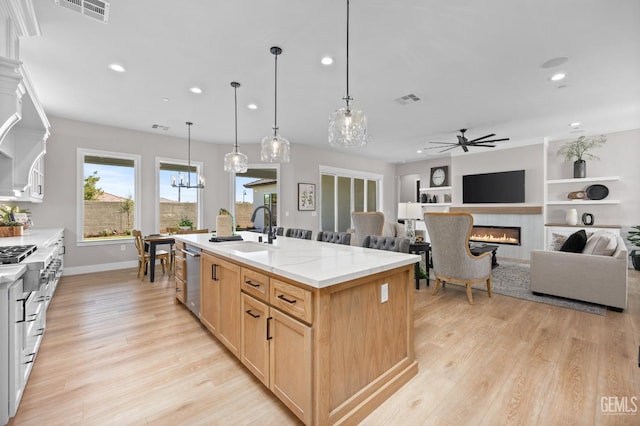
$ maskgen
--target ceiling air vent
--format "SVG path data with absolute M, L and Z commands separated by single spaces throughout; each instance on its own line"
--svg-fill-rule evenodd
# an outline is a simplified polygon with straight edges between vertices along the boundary
M 167 131 L 169 130 L 169 126 L 166 126 L 157 124 L 153 124 L 152 127 L 152 129 L 156 129 L 160 130 Z
M 420 96 L 419 98 L 416 94 L 410 93 L 410 94 L 403 96 L 399 98 L 395 99 L 395 101 L 402 105 L 406 105 L 420 101 Z
M 108 23 L 109 8 L 110 6 L 108 2 L 99 0 L 55 0 L 55 3 L 61 6 L 75 11 L 104 23 Z

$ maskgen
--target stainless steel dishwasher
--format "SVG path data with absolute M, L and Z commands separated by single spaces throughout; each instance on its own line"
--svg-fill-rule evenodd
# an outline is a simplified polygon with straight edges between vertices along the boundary
M 186 305 L 198 318 L 200 315 L 200 261 L 201 251 L 198 247 L 187 244 L 185 244 L 185 249 L 181 251 L 184 253 L 186 261 L 186 285 L 187 289 L 186 294 Z

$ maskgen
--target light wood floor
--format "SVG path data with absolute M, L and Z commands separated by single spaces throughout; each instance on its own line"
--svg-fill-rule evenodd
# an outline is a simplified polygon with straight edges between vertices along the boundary
M 604 317 L 497 295 L 489 299 L 484 292 L 474 291 L 475 306 L 468 305 L 464 289 L 449 285 L 435 296 L 422 285 L 415 298 L 415 346 L 421 372 L 362 422 L 367 425 L 467 425 L 555 425 L 574 424 L 579 425 L 640 424 L 640 413 L 613 415 L 601 412 L 601 397 L 640 398 L 640 369 L 637 362 L 640 339 L 640 272 L 630 271 L 629 306 L 624 313 L 607 312 Z M 297 419 L 216 340 L 199 323 L 186 308 L 173 302 L 173 279 L 156 272 L 157 282 L 139 282 L 134 269 L 110 272 L 63 277 L 47 314 L 47 331 L 18 412 L 9 425 L 131 424 L 136 425 L 235 425 L 240 424 L 269 425 L 298 424 Z

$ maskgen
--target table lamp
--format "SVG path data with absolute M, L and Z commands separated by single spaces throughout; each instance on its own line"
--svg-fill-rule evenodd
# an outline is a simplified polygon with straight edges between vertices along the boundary
M 407 203 L 398 203 L 398 219 L 405 219 L 405 236 L 409 239 L 412 244 L 415 243 L 416 235 L 416 219 L 422 219 L 422 209 L 421 204 L 417 203 Z

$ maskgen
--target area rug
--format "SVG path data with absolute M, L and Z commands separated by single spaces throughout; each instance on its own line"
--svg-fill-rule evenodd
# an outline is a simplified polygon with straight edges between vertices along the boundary
M 500 265 L 492 270 L 492 292 L 494 293 L 527 300 L 581 311 L 599 315 L 605 315 L 607 308 L 601 305 L 584 302 L 547 295 L 534 295 L 530 289 L 530 270 L 529 265 L 512 263 L 501 262 Z

